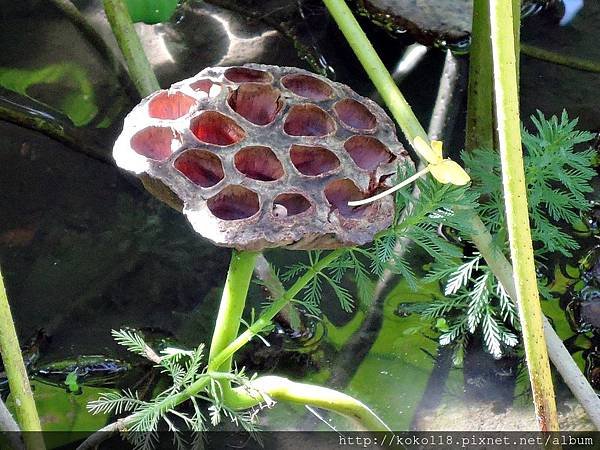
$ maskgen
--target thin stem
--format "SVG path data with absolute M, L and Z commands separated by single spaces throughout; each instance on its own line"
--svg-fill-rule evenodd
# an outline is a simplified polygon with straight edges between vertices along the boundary
M 414 114 L 409 104 L 396 86 L 395 82 L 346 4 L 343 0 L 322 0 L 352 48 L 363 67 L 397 122 L 409 142 L 413 142 L 418 135 L 429 143 L 427 134 Z
M 471 45 L 469 59 L 468 97 L 467 106 L 467 116 L 465 148 L 471 150 L 477 148 L 494 148 L 493 95 L 493 75 L 490 34 L 489 7 L 489 0 L 474 0 L 473 7 L 473 19 Z
M 279 279 L 274 269 L 262 253 L 260 253 L 256 260 L 254 272 L 256 277 L 259 279 L 266 290 L 270 299 L 275 299 L 281 297 L 285 292 L 285 288 Z M 303 335 L 306 330 L 303 321 L 299 312 L 292 304 L 287 304 L 280 312 L 277 317 L 277 322 L 298 335 Z
M 352 201 L 348 202 L 348 206 L 358 206 L 370 203 L 378 200 L 406 186 L 415 181 L 430 171 L 430 166 L 428 165 L 408 178 L 404 180 L 400 183 L 376 195 L 362 200 Z
M 529 220 L 529 215 L 521 141 L 514 38 L 512 8 L 506 8 L 506 1 L 490 0 L 490 15 L 496 109 L 496 113 L 507 225 L 516 291 L 516 301 L 519 306 L 524 348 L 527 361 L 537 418 L 541 431 L 558 431 L 558 421 L 549 361 L 544 341 L 544 334 Z
M 600 62 L 577 57 L 569 56 L 558 53 L 527 44 L 521 43 L 521 53 L 532 58 L 569 67 L 578 70 L 596 73 L 600 73 Z
M 160 89 L 160 86 L 145 54 L 142 45 L 136 32 L 127 8 L 122 0 L 103 0 L 105 12 L 119 46 L 122 52 L 128 67 L 130 75 L 135 86 L 142 96 L 146 96 L 155 91 Z
M 16 417 L 20 426 L 23 431 L 37 431 L 37 433 L 24 433 L 24 438 L 27 448 L 33 450 L 42 450 L 46 447 L 41 432 L 41 426 L 26 369 L 23 360 L 19 343 L 16 332 L 1 273 L 0 274 L 0 351 L 9 383 L 11 397 L 14 401 Z

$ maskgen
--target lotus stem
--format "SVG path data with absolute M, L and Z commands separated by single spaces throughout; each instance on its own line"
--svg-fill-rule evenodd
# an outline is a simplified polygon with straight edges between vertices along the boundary
M 528 367 L 537 419 L 541 431 L 558 431 L 558 421 L 549 361 L 544 340 L 543 321 L 538 289 L 531 235 L 521 140 L 516 65 L 516 53 L 513 29 L 513 19 L 512 8 L 506 8 L 506 1 L 490 0 L 490 17 L 494 78 L 494 91 L 496 107 L 496 117 L 501 164 L 507 226 L 516 292 L 516 301 L 519 307 L 524 349 Z
M 467 106 L 467 117 L 465 147 L 468 151 L 478 148 L 494 148 L 494 135 L 493 74 L 490 31 L 489 0 L 474 0 L 473 7 L 473 18 L 471 44 L 469 56 L 468 97 Z
M 161 88 L 145 54 L 140 40 L 136 32 L 127 8 L 122 0 L 104 0 L 103 2 L 106 15 L 118 44 L 124 57 L 132 80 L 137 90 L 144 97 Z
M 210 346 L 209 359 L 209 368 L 215 371 L 230 372 L 232 367 L 232 360 L 231 356 L 217 365 L 211 361 L 238 336 L 239 328 L 241 323 L 249 287 L 258 253 L 254 252 L 233 250 L 230 264 L 222 296 Z M 226 400 L 231 387 L 230 381 L 222 381 L 223 396 Z

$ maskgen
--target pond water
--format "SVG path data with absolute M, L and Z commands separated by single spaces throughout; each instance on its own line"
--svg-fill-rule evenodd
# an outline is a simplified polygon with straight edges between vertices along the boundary
M 83 385 L 83 395 L 67 394 L 64 388 L 33 381 L 45 429 L 91 431 L 106 423 L 107 417 L 91 417 L 83 405 L 106 386 L 125 387 L 137 382 L 148 390 L 156 383 L 144 365 L 127 355 L 111 338 L 110 330 L 129 326 L 189 347 L 209 340 L 231 251 L 215 247 L 193 232 L 185 217 L 152 197 L 137 180 L 115 168 L 109 153 L 125 115 L 137 101 L 118 81 L 106 62 L 66 18 L 44 1 L 15 2 L 0 1 L 0 106 L 8 103 L 60 123 L 70 123 L 76 142 L 70 146 L 0 119 L 0 261 L 20 338 L 25 342 L 42 330 L 49 338 L 41 342 L 37 368 L 75 360 L 94 355 L 127 368 L 122 375 Z M 342 389 L 370 405 L 392 429 L 535 429 L 535 423 L 527 395 L 527 379 L 517 355 L 496 361 L 474 342 L 461 369 L 453 367 L 448 350 L 437 345 L 436 332 L 416 315 L 403 313 L 400 304 L 427 300 L 439 294 L 439 288 L 431 285 L 413 293 L 403 281 L 393 280 L 378 301 L 344 314 L 330 292 L 325 292 L 321 322 L 309 321 L 310 339 L 282 334 L 270 336 L 271 348 L 256 340 L 238 358 L 251 371 L 281 374 Z M 216 1 L 184 2 L 170 22 L 153 26 L 139 24 L 137 28 L 162 87 L 191 76 L 208 66 L 242 64 L 248 62 L 294 66 L 320 72 L 347 84 L 361 94 L 376 97 L 371 85 L 331 20 L 318 1 Z M 538 109 L 551 116 L 566 109 L 572 117 L 580 117 L 579 129 L 600 131 L 600 76 L 522 55 L 521 73 L 522 117 L 526 118 Z M 541 14 L 527 19 L 522 32 L 524 43 L 599 62 L 600 3 L 588 0 L 560 26 L 554 16 Z M 399 85 L 422 123 L 429 123 L 445 58 L 443 49 L 431 48 Z M 327 429 L 325 421 L 341 430 L 352 425 L 327 414 L 320 419 L 302 407 L 279 405 L 262 415 L 264 429 Z M 575 333 L 559 303 L 544 305 L 563 339 L 568 339 L 581 367 L 597 342 L 590 329 Z M 410 35 L 386 32 L 363 17 L 361 22 L 388 66 L 394 68 L 406 48 L 414 42 Z M 559 381 L 559 404 L 566 429 L 585 430 L 591 429 L 579 407 Z M 446 131 L 449 148 L 459 148 L 463 139 L 465 103 L 464 84 L 458 83 L 456 121 Z M 97 1 L 87 0 L 75 2 L 111 45 L 116 47 Z M 581 237 L 581 254 L 555 263 L 566 275 L 593 246 L 596 238 Z M 278 266 L 288 266 L 303 256 L 301 252 L 274 250 L 265 255 Z M 253 285 L 249 303 L 257 308 L 264 300 L 264 291 Z M 424 255 L 413 252 L 414 267 L 421 268 L 428 262 Z M 467 55 L 456 55 L 464 73 Z M 569 304 L 570 291 L 564 290 L 563 309 Z

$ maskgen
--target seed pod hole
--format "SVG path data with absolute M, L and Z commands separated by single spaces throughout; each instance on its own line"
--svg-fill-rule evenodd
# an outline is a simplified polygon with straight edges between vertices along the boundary
M 335 125 L 333 120 L 323 109 L 311 104 L 294 105 L 290 110 L 284 124 L 284 131 L 288 134 L 294 136 L 313 136 L 317 137 L 329 135 L 335 130 Z
M 342 179 L 340 180 L 336 180 L 328 184 L 324 190 L 325 196 L 333 208 L 337 209 L 342 216 L 349 218 L 360 218 L 363 214 L 366 208 L 365 206 L 357 207 L 352 207 L 348 205 L 349 201 L 365 199 L 365 195 L 360 190 L 350 179 Z
M 229 185 L 217 194 L 207 200 L 207 206 L 214 216 L 223 220 L 236 220 L 249 218 L 257 213 L 260 208 L 258 195 L 253 191 L 238 185 Z
M 196 101 L 192 98 L 180 92 L 171 93 L 167 91 L 163 91 L 151 99 L 148 105 L 148 113 L 150 117 L 159 119 L 172 120 L 178 119 L 186 114 L 196 105 Z
M 132 149 L 137 153 L 152 160 L 159 161 L 167 160 L 173 151 L 181 145 L 181 141 L 178 133 L 168 127 L 164 127 L 150 126 L 138 132 L 131 138 L 130 143 Z
M 276 217 L 284 217 L 297 215 L 306 211 L 311 207 L 311 204 L 307 198 L 301 194 L 295 193 L 284 193 L 279 195 L 274 199 L 273 206 L 274 204 L 273 213 Z
M 292 145 L 290 152 L 290 159 L 299 172 L 305 175 L 312 176 L 318 176 L 332 171 L 336 169 L 340 166 L 340 161 L 334 153 L 322 147 L 314 146 Z
M 369 131 L 374 129 L 376 125 L 376 118 L 365 105 L 355 100 L 347 98 L 340 101 L 335 104 L 334 109 L 338 117 L 344 124 L 353 129 Z
M 235 155 L 234 162 L 236 168 L 242 173 L 248 177 L 256 180 L 265 181 L 274 181 L 280 179 L 284 174 L 284 170 L 282 164 L 274 153 L 270 148 L 262 146 L 253 146 L 243 148 Z
M 281 79 L 282 85 L 297 95 L 303 97 L 316 101 L 326 100 L 332 96 L 333 92 L 332 88 L 325 82 L 309 75 L 299 74 L 290 74 Z
M 208 111 L 203 113 L 199 116 L 192 120 L 190 129 L 195 136 L 201 141 L 211 144 L 223 146 L 231 145 L 237 143 L 245 137 L 245 132 L 233 119 L 218 112 L 214 111 Z
M 344 148 L 359 167 L 366 170 L 373 170 L 383 163 L 388 163 L 394 160 L 394 155 L 389 151 L 387 147 L 376 138 L 368 136 L 353 136 L 344 143 Z
M 221 161 L 215 154 L 205 150 L 193 149 L 184 153 L 175 160 L 174 164 L 175 168 L 193 183 L 199 186 L 206 188 L 211 187 L 219 183 L 224 177 L 224 173 Z
M 255 82 L 261 82 L 266 83 L 272 81 L 272 77 L 269 73 L 259 70 L 242 67 L 233 67 L 228 69 L 224 72 L 224 76 L 229 80 L 236 83 Z
M 217 97 L 221 90 L 221 85 L 212 81 L 208 79 L 200 79 L 190 84 L 190 86 L 194 91 L 201 92 L 205 93 L 207 97 Z
M 263 126 L 272 123 L 281 109 L 283 104 L 278 90 L 269 85 L 249 83 L 240 85 L 228 98 L 228 104 L 235 112 L 254 124 Z

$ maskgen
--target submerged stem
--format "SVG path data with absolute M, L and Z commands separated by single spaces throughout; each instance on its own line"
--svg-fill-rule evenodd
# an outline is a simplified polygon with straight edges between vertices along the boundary
M 28 450 L 45 450 L 45 444 L 41 432 L 41 425 L 23 359 L 2 277 L 0 272 L 0 351 L 10 387 L 10 394 L 13 400 L 17 420 L 22 430 L 28 432 L 23 435 Z

